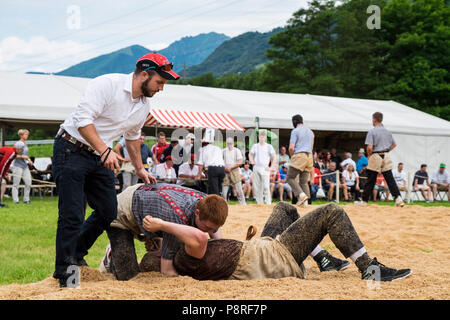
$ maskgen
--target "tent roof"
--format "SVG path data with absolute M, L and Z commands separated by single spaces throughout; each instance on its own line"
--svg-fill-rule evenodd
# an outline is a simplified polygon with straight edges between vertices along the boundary
M 450 122 L 393 101 L 344 98 L 299 94 L 276 93 L 176 85 L 166 85 L 163 91 L 154 96 L 150 101 L 152 108 L 171 110 L 224 113 L 230 114 L 240 125 L 247 128 L 255 126 L 255 118 L 259 116 L 259 126 L 266 128 L 292 129 L 291 116 L 298 113 L 303 116 L 306 125 L 315 130 L 344 131 L 357 131 L 364 132 L 372 129 L 371 114 L 377 110 L 384 114 L 384 124 L 391 132 L 419 135 L 429 135 L 450 136 Z M 62 122 L 74 110 L 87 83 L 91 79 L 49 75 L 0 73 L 0 121 L 10 122 L 17 121 L 48 123 Z

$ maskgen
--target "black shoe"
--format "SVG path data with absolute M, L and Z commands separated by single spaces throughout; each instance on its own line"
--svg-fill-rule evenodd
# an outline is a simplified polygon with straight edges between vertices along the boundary
M 7 208 L 8 206 L 8 205 L 1 203 L 0 204 L 0 208 Z
M 349 261 L 339 259 L 334 257 L 328 252 L 325 250 L 323 250 L 317 254 L 314 258 L 314 259 L 318 265 L 321 272 L 336 270 L 337 271 L 343 270 L 349 267 L 350 265 Z
M 388 281 L 392 281 L 404 278 L 412 274 L 412 269 L 399 269 L 399 270 L 387 267 L 381 263 L 378 262 L 376 258 L 373 258 L 366 270 L 362 274 L 362 280 Z M 379 268 L 379 272 L 377 272 L 377 268 Z

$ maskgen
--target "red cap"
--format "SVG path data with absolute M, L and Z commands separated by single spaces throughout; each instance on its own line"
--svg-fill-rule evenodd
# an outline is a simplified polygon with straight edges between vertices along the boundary
M 136 66 L 144 69 L 161 66 L 168 65 L 170 64 L 169 60 L 164 56 L 160 54 L 156 53 L 149 53 L 137 59 Z M 167 71 L 159 68 L 155 68 L 155 71 L 164 78 L 168 80 L 176 80 L 181 77 L 172 70 Z

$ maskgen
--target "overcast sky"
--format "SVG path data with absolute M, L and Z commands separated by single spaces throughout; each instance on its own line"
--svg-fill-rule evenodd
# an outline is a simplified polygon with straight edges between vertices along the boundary
M 15 72 L 22 73 L 28 71 L 57 72 L 82 61 L 135 44 L 142 45 L 152 50 L 161 50 L 171 43 L 186 36 L 192 36 L 213 31 L 233 37 L 248 31 L 257 31 L 264 32 L 285 24 L 295 11 L 307 5 L 307 0 L 150 0 L 146 1 L 138 0 L 81 0 L 0 0 L 0 72 Z

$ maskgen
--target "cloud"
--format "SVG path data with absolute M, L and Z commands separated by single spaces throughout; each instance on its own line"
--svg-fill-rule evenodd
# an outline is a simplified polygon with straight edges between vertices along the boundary
M 29 40 L 25 40 L 15 36 L 11 36 L 3 39 L 0 43 L 0 71 L 22 72 L 31 71 L 35 71 L 56 72 L 76 63 L 96 55 L 88 50 L 93 46 L 89 44 L 82 44 L 71 40 L 61 41 L 51 41 L 42 36 L 33 37 Z

